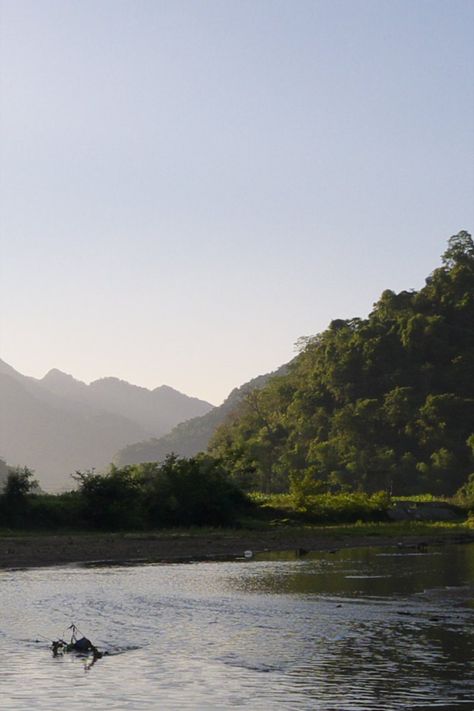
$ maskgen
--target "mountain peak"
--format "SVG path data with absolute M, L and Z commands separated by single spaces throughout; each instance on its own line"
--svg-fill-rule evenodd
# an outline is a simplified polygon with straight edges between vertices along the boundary
M 83 382 L 74 378 L 73 376 L 56 368 L 52 368 L 38 383 L 51 392 L 61 396 L 68 396 L 76 398 L 80 394 L 87 390 L 87 385 Z
M 138 391 L 150 393 L 150 392 L 147 388 L 130 383 L 127 381 L 114 376 L 106 376 L 90 382 L 90 386 L 92 390 L 116 392 L 125 391 Z
M 152 392 L 157 393 L 177 393 L 182 394 L 181 392 L 170 386 L 164 384 L 154 388 Z
M 20 373 L 14 369 L 14 368 L 4 361 L 0 359 L 0 373 L 5 375 L 16 376 L 20 376 Z
M 73 376 L 62 371 L 56 368 L 51 368 L 45 375 L 42 379 L 43 381 L 50 380 L 56 380 L 60 378 L 62 379 L 65 378 L 69 379 L 73 379 Z

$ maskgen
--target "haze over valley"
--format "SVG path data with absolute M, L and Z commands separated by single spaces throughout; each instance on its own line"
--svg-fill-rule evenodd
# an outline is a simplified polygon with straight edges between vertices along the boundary
M 103 378 L 88 385 L 57 369 L 51 370 L 41 379 L 24 376 L 4 361 L 0 361 L 0 456 L 11 465 L 27 466 L 32 469 L 44 489 L 54 491 L 72 487 L 73 483 L 69 475 L 78 470 L 94 468 L 100 470 L 108 465 L 117 451 L 129 444 L 145 439 L 164 435 L 180 422 L 208 413 L 214 408 L 210 403 L 187 396 L 165 385 L 149 390 L 112 377 Z

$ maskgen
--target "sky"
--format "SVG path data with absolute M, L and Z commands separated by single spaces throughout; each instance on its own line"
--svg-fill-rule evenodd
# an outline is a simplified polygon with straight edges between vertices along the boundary
M 86 382 L 111 375 L 151 388 L 165 384 L 218 405 L 233 388 L 292 359 L 296 339 L 323 331 L 333 318 L 365 317 L 384 289 L 418 289 L 439 262 L 449 237 L 462 229 L 474 231 L 474 3 L 467 0 L 43 0 L 0 0 L 0 357 L 24 374 L 41 377 L 54 366 Z

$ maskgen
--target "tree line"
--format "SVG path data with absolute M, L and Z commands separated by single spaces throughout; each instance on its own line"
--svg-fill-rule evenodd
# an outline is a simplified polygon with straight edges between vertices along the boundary
M 219 462 L 211 457 L 204 454 L 184 460 L 170 454 L 163 463 L 153 462 L 119 468 L 112 465 L 106 473 L 100 474 L 93 471 L 77 472 L 74 476 L 77 485 L 75 489 L 61 494 L 46 494 L 38 490 L 31 471 L 26 468 L 10 468 L 0 498 L 0 527 L 84 530 L 139 530 L 179 526 L 224 526 L 234 524 L 238 515 L 249 505 L 246 497 Z

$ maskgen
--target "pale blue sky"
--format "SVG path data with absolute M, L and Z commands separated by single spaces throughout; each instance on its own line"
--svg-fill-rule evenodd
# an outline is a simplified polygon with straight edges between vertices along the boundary
M 474 55 L 473 51 L 474 3 L 469 0 L 214 0 L 1 0 L 1 188 L 0 357 L 24 373 L 39 377 L 55 366 L 86 381 L 111 374 L 151 388 L 165 383 L 218 404 L 235 386 L 292 358 L 295 339 L 323 330 L 332 318 L 366 315 L 382 290 L 420 288 L 426 275 L 438 265 L 448 237 L 461 229 L 474 230 Z

